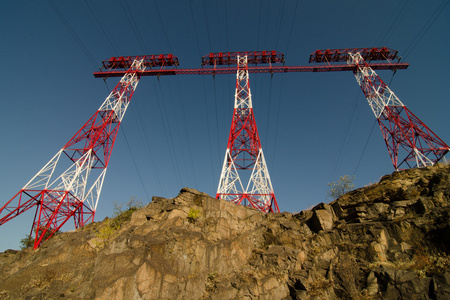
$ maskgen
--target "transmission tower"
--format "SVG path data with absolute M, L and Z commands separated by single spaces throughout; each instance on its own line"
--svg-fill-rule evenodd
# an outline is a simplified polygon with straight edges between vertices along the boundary
M 347 65 L 356 66 L 354 74 L 377 120 L 379 125 L 394 167 L 397 170 L 403 170 L 408 168 L 421 167 L 434 164 L 441 160 L 450 149 L 447 145 L 417 117 L 410 111 L 381 79 L 369 65 L 366 61 L 379 60 L 391 60 L 397 58 L 397 51 L 386 48 L 364 48 L 362 49 L 351 49 L 317 50 L 310 57 L 310 62 L 332 62 L 347 61 Z
M 35 206 L 35 214 L 31 229 L 30 236 L 35 235 L 34 242 L 34 248 L 39 247 L 40 243 L 53 235 L 72 217 L 76 228 L 94 220 L 95 213 L 110 157 L 120 125 L 140 78 L 140 72 L 155 66 L 178 65 L 178 60 L 171 55 L 162 55 L 158 56 L 140 56 L 113 58 L 103 62 L 104 67 L 110 70 L 123 68 L 125 72 L 122 78 L 96 112 L 51 160 L 12 198 L 0 208 L 0 226 Z M 69 158 L 68 168 L 62 161 L 61 156 Z
M 124 115 L 141 76 L 184 75 L 212 75 L 237 73 L 235 105 L 228 144 L 216 198 L 223 199 L 250 206 L 265 212 L 279 212 L 262 149 L 253 112 L 248 73 L 318 72 L 335 71 L 373 72 L 373 76 L 361 77 L 367 86 L 377 86 L 391 93 L 383 82 L 375 75 L 374 69 L 406 69 L 409 65 L 405 63 L 394 62 L 384 63 L 366 63 L 363 59 L 387 56 L 384 50 L 368 54 L 363 51 L 350 51 L 346 49 L 342 55 L 335 50 L 333 58 L 343 62 L 342 57 L 348 58 L 348 52 L 361 54 L 363 58 L 356 57 L 353 64 L 302 66 L 282 66 L 273 64 L 284 63 L 284 55 L 276 51 L 212 53 L 202 58 L 202 69 L 177 69 L 178 59 L 171 54 L 118 57 L 113 57 L 103 62 L 103 68 L 93 75 L 98 78 L 123 77 L 97 111 L 68 142 L 20 191 L 0 208 L 0 226 L 35 206 L 35 212 L 30 235 L 35 235 L 34 248 L 57 232 L 72 217 L 76 228 L 94 220 L 95 213 L 113 146 Z M 408 142 L 418 135 L 434 145 L 442 144 L 442 148 L 431 147 L 427 150 L 414 146 L 411 156 L 417 157 L 426 164 L 430 159 L 426 156 L 433 152 L 437 157 L 436 161 L 448 152 L 448 147 L 401 104 L 400 100 L 391 102 L 402 105 L 388 105 L 378 117 L 380 125 L 388 123 L 398 131 L 389 131 L 388 125 L 384 126 L 387 143 L 392 140 L 392 153 L 396 153 L 398 145 L 404 146 L 404 139 Z M 324 52 L 317 51 L 311 55 L 318 62 L 331 61 L 331 49 Z M 252 171 L 245 189 L 238 173 L 243 170 Z M 399 133 L 400 130 L 406 130 L 407 124 L 414 125 L 414 133 Z M 398 117 L 402 111 L 407 114 L 409 122 Z M 61 156 L 69 158 L 64 167 Z M 364 92 L 369 99 L 370 92 Z M 398 141 L 398 136 L 402 136 L 403 140 Z M 237 69 L 232 67 L 229 65 L 237 65 Z M 409 163 L 408 157 L 404 162 Z
M 203 65 L 228 65 L 237 64 L 236 79 L 235 100 L 230 132 L 222 170 L 217 191 L 216 198 L 255 208 L 264 212 L 279 212 L 278 206 L 273 189 L 258 133 L 252 105 L 252 100 L 249 79 L 248 64 L 267 63 L 280 63 L 284 61 L 284 56 L 276 51 L 259 52 L 211 53 L 208 58 L 203 57 Z M 240 174 L 243 170 L 251 172 L 247 185 L 243 185 Z
M 248 75 L 250 73 L 272 73 L 345 71 L 354 71 L 356 67 L 348 64 L 330 65 L 296 66 L 284 66 L 284 55 L 276 51 L 255 51 L 253 52 L 235 52 L 213 53 L 202 57 L 202 68 L 190 69 L 147 69 L 139 73 L 142 76 L 183 75 L 216 75 L 237 73 L 235 105 L 228 144 L 218 189 L 216 197 L 250 206 L 266 212 L 279 212 L 260 142 L 253 113 Z M 407 63 L 369 63 L 373 69 L 405 69 L 410 65 Z M 118 77 L 124 74 L 123 70 L 106 68 L 108 69 L 93 73 L 96 78 Z M 238 172 L 243 170 L 252 171 L 251 176 L 245 189 Z

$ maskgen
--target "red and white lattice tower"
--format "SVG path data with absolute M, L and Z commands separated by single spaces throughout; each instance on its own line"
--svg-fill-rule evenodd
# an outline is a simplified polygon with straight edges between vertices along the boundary
M 11 199 L 0 208 L 0 226 L 31 208 L 36 208 L 30 236 L 35 234 L 34 248 L 38 248 L 42 241 L 49 238 L 63 226 L 72 217 L 76 228 L 94 220 L 95 213 L 110 157 L 120 125 L 140 78 L 140 73 L 147 67 L 178 64 L 178 60 L 170 54 L 157 56 L 140 56 L 113 58 L 103 62 L 104 67 L 111 69 L 126 69 L 125 74 L 97 111 L 50 161 Z M 62 156 L 69 158 L 69 163 L 61 159 Z
M 441 160 L 449 150 L 449 146 L 445 143 L 418 118 L 410 111 L 380 78 L 366 62 L 362 55 L 358 52 L 354 53 L 348 52 L 348 64 L 357 66 L 354 72 L 357 81 L 365 95 L 379 125 L 395 169 L 400 170 L 416 167 L 421 167 L 434 164 Z
M 236 56 L 237 69 L 235 99 L 233 117 L 224 161 L 217 192 L 216 198 L 230 201 L 255 208 L 264 212 L 279 212 L 278 205 L 274 193 L 268 170 L 262 149 L 253 111 L 248 72 L 248 55 L 239 53 Z M 239 175 L 240 171 L 252 171 L 247 186 L 244 186 Z M 252 59 L 256 58 L 253 54 Z

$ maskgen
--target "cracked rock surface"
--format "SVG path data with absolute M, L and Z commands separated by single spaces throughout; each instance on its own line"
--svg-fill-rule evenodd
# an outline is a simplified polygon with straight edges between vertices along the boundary
M 450 167 L 442 165 L 431 167 L 403 171 L 384 176 L 379 183 L 355 190 L 328 204 L 321 203 L 309 210 L 294 214 L 289 213 L 265 214 L 250 208 L 215 199 L 193 189 L 183 188 L 175 198 L 169 199 L 154 197 L 152 203 L 132 214 L 131 219 L 121 222 L 118 228 L 112 229 L 113 219 L 87 225 L 75 231 L 60 234 L 43 243 L 40 249 L 19 251 L 8 250 L 0 254 L 0 299 L 285 299 L 450 299 Z

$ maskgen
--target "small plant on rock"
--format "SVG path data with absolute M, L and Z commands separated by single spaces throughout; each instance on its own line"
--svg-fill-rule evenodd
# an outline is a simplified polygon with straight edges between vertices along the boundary
M 217 272 L 213 272 L 208 274 L 207 279 L 205 283 L 205 287 L 207 291 L 213 291 L 216 287 L 219 282 L 218 278 L 216 277 L 218 276 Z
M 416 269 L 416 273 L 417 273 L 419 277 L 427 277 L 442 273 L 449 269 L 450 265 L 450 256 L 444 253 L 429 253 L 426 248 L 422 245 L 418 245 L 412 260 L 410 261 L 414 264 L 410 268 Z
M 345 175 L 340 177 L 338 181 L 334 182 L 328 183 L 329 189 L 327 193 L 327 197 L 331 198 L 333 200 L 337 199 L 355 188 L 353 181 L 355 177 L 353 176 Z
M 129 221 L 133 212 L 144 207 L 144 205 L 141 200 L 137 200 L 134 196 L 129 199 L 129 201 L 125 203 L 125 209 L 121 208 L 123 207 L 123 203 L 114 203 L 114 211 L 113 218 L 118 220 L 116 221 L 122 223 L 122 222 Z
M 106 221 L 96 232 L 96 236 L 99 240 L 94 244 L 101 249 L 108 245 L 111 239 L 113 239 L 116 234 L 121 227 L 123 223 L 129 221 L 134 211 L 140 209 L 144 206 L 141 200 L 136 200 L 136 197 L 131 197 L 128 202 L 125 203 L 125 209 L 123 209 L 123 203 L 114 203 L 114 211 L 113 218 Z
M 105 221 L 105 223 L 96 232 L 96 236 L 99 240 L 94 244 L 101 249 L 108 245 L 110 240 L 114 237 L 116 233 L 120 228 L 120 224 L 113 219 L 109 219 Z
M 190 223 L 195 223 L 200 216 L 200 210 L 198 209 L 191 208 L 188 214 L 187 218 Z

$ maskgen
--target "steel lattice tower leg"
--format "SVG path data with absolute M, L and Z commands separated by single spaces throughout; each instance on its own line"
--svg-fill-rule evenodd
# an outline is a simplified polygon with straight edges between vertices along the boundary
M 264 212 L 279 212 L 278 206 L 275 196 L 259 138 L 253 111 L 249 81 L 248 71 L 247 56 L 238 56 L 237 61 L 238 66 L 235 95 L 235 103 L 229 138 L 218 188 L 216 198 L 231 201 L 237 204 L 241 204 L 255 208 Z M 239 175 L 239 170 L 253 170 L 246 188 L 243 185 Z
M 139 80 L 138 72 L 144 69 L 143 60 L 135 60 L 130 68 L 97 111 L 89 120 L 49 162 L 10 200 L 0 208 L 0 226 L 31 208 L 36 207 L 35 215 L 30 235 L 35 234 L 34 248 L 38 248 L 42 241 L 49 238 L 56 232 L 72 217 L 76 228 L 94 220 L 95 213 L 111 153 L 122 120 Z M 61 156 L 67 156 L 70 161 L 69 168 L 62 167 Z
M 434 164 L 444 157 L 449 150 L 449 146 L 444 142 L 407 108 L 365 61 L 359 53 L 353 54 L 349 53 L 348 64 L 353 64 L 358 67 L 354 73 L 357 81 L 361 88 L 377 120 L 390 155 L 393 165 L 396 170 L 403 170 L 408 168 L 421 167 Z

